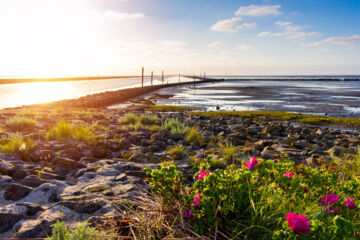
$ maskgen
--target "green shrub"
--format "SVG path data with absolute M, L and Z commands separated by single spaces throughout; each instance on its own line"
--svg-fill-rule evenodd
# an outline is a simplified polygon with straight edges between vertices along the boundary
M 9 119 L 5 122 L 5 126 L 9 129 L 13 131 L 22 131 L 31 130 L 39 123 L 35 120 L 30 118 L 24 117 L 16 117 Z
M 52 225 L 52 236 L 47 238 L 49 240 L 102 240 L 106 234 L 102 233 L 94 228 L 90 227 L 86 222 L 80 224 L 76 229 L 72 230 L 68 229 L 63 222 L 57 222 Z M 110 236 L 114 236 L 114 234 L 110 234 Z
M 188 152 L 186 148 L 183 147 L 185 146 L 179 145 L 175 145 L 171 147 L 167 150 L 167 153 L 175 160 L 179 160 L 183 159 L 188 156 Z
M 194 182 L 192 186 L 185 185 L 183 175 L 173 163 L 163 163 L 160 169 L 153 170 L 147 169 L 148 179 L 152 192 L 160 197 L 165 205 L 178 206 L 177 211 L 182 213 L 188 226 L 192 226 L 199 235 L 213 236 L 220 232 L 225 233 L 227 239 L 358 239 L 360 232 L 359 204 L 360 196 L 360 180 L 358 176 L 350 176 L 344 173 L 343 166 L 331 165 L 317 169 L 287 161 L 276 162 L 269 160 L 265 162 L 259 159 L 255 165 L 244 164 L 239 169 L 233 165 L 224 170 L 218 169 L 211 172 L 209 162 L 200 164 L 199 168 L 195 168 Z M 292 212 L 306 217 L 310 224 L 309 232 L 301 236 L 290 228 L 286 218 L 288 214 Z M 340 198 L 329 203 L 324 203 L 324 199 L 331 194 Z M 355 205 L 351 208 L 345 204 L 345 200 L 350 198 L 355 200 Z
M 139 121 L 142 125 L 146 125 L 146 126 L 150 125 L 154 125 L 158 123 L 158 119 L 157 115 L 146 114 L 142 114 L 139 119 Z
M 203 144 L 204 143 L 204 139 L 203 134 L 196 128 L 194 127 L 193 126 L 187 134 L 186 137 L 186 141 L 190 143 L 191 145 L 195 146 L 199 146 Z
M 60 140 L 73 139 L 87 143 L 89 145 L 96 145 L 100 136 L 96 135 L 94 132 L 94 128 L 89 126 L 84 126 L 80 124 L 71 124 L 65 121 L 61 120 L 59 121 L 58 121 L 56 125 L 49 130 L 47 134 L 47 138 Z
M 137 124 L 139 119 L 139 117 L 135 114 L 126 114 L 120 119 L 120 123 L 127 124 Z

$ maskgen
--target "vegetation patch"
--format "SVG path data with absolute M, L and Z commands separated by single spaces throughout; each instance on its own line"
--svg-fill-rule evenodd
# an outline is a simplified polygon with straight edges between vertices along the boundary
M 34 145 L 33 140 L 29 138 L 27 138 L 22 135 L 18 133 L 14 134 L 9 134 L 8 136 L 4 137 L 0 140 L 0 151 L 6 153 L 12 153 L 19 154 L 27 158 L 29 153 L 33 147 Z
M 292 120 L 304 123 L 312 124 L 317 125 L 323 125 L 332 124 L 339 125 L 356 126 L 360 126 L 360 119 L 350 118 L 333 117 L 329 117 L 310 115 L 303 114 L 297 113 L 279 112 L 267 111 L 215 111 L 213 112 L 192 112 L 187 114 L 208 116 L 210 117 L 227 116 L 248 117 L 252 117 L 256 119 L 263 118 L 273 120 Z
M 139 119 L 140 124 L 148 126 L 149 125 L 154 125 L 158 124 L 158 117 L 156 115 L 148 114 L 142 114 Z
M 35 128 L 37 126 L 38 122 L 35 120 L 30 118 L 24 117 L 13 117 L 15 118 L 8 119 L 5 123 L 6 128 L 10 129 L 11 131 L 15 131 L 19 132 L 22 131 L 31 130 Z
M 66 121 L 61 120 L 59 121 L 58 121 L 56 125 L 50 129 L 47 133 L 47 138 L 61 140 L 72 139 L 85 142 L 89 145 L 96 145 L 100 137 L 94 133 L 94 128 L 90 126 L 86 126 L 79 124 L 72 124 Z
M 188 152 L 186 148 L 182 145 L 175 145 L 171 147 L 167 150 L 167 153 L 175 160 L 180 160 L 186 158 L 188 156 Z
M 162 105 L 150 105 L 149 107 L 144 110 L 148 111 L 152 111 L 167 112 L 175 112 L 190 111 L 199 110 L 199 108 L 190 107 L 182 106 L 163 105 Z
M 199 146 L 203 144 L 205 139 L 204 138 L 203 134 L 196 128 L 194 127 L 192 127 L 188 133 L 187 132 L 186 139 L 184 139 L 192 145 L 195 146 Z
M 211 169 L 211 156 L 197 167 L 193 167 L 194 175 L 194 180 L 192 184 L 188 184 L 188 177 L 181 172 L 173 163 L 163 163 L 160 169 L 147 169 L 148 179 L 152 192 L 160 198 L 164 206 L 180 213 L 170 221 L 180 224 L 183 220 L 186 226 L 193 226 L 193 230 L 201 236 L 213 237 L 220 233 L 224 239 L 358 239 L 360 232 L 360 201 L 360 178 L 350 173 L 359 172 L 359 165 L 349 161 L 343 166 L 335 163 L 319 168 L 313 168 L 302 165 L 297 165 L 293 162 L 284 160 L 278 162 L 253 158 L 243 163 L 238 167 L 232 164 L 225 169 Z M 344 168 L 352 168 L 351 172 Z
M 88 223 L 86 222 L 81 223 L 77 228 L 73 229 L 67 228 L 63 222 L 57 222 L 52 225 L 52 236 L 47 238 L 49 240 L 101 240 L 108 234 L 104 233 L 103 233 L 94 228 L 90 227 Z M 114 234 L 110 234 L 109 238 L 111 239 Z
M 119 121 L 120 123 L 127 124 L 136 124 L 138 122 L 139 118 L 136 114 L 125 114 Z

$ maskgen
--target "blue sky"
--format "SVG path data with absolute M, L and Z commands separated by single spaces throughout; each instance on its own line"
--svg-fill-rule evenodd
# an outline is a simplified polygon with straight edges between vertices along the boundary
M 0 76 L 33 76 L 137 74 L 142 65 L 146 70 L 158 72 L 163 69 L 169 73 L 194 73 L 205 72 L 212 74 L 360 74 L 360 1 L 350 0 L 271 0 L 247 1 L 195 0 L 37 0 L 1 0 L 0 5 L 0 30 L 2 34 L 0 41 Z

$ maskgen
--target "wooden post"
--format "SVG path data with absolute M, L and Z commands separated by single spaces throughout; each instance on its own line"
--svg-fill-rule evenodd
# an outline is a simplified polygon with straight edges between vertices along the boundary
M 151 73 L 151 85 L 153 85 L 153 70 Z
M 181 76 L 179 72 L 179 84 L 180 82 L 180 76 Z
M 164 71 L 162 71 L 162 84 L 164 84 Z
M 203 75 L 205 81 L 206 77 L 206 72 L 204 72 L 204 77 Z
M 144 67 L 142 67 L 142 87 L 144 87 Z

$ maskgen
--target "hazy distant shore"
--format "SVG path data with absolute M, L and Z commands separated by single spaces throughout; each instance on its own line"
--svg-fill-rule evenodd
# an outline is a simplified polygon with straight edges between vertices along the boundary
M 90 76 L 86 77 L 73 77 L 53 78 L 0 78 L 0 84 L 7 84 L 20 83 L 39 82 L 51 82 L 70 81 L 75 81 L 94 80 L 103 80 L 107 79 L 126 78 L 131 78 L 140 77 L 138 76 Z

